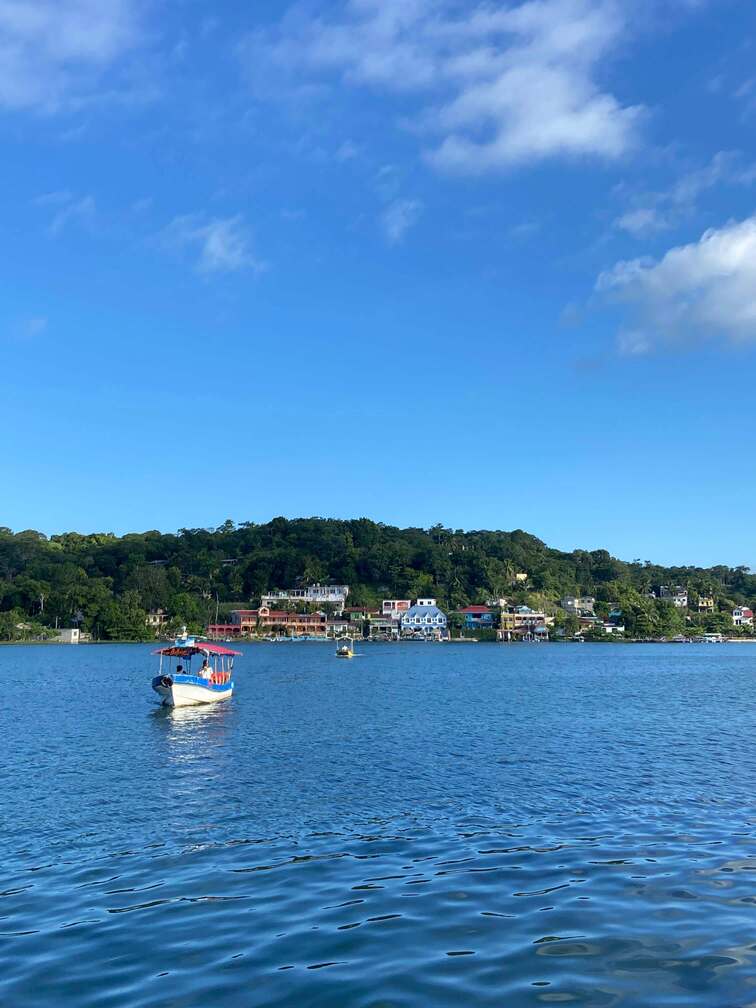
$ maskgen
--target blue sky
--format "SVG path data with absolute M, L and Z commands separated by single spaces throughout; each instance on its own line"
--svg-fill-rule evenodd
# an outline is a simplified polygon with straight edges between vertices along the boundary
M 541 0 L 479 3 L 456 0 L 354 0 L 306 3 L 174 0 L 0 0 L 3 292 L 0 302 L 0 401 L 6 493 L 0 523 L 45 531 L 172 529 L 288 515 L 367 516 L 394 524 L 527 529 L 558 548 L 606 548 L 627 559 L 756 565 L 750 522 L 756 503 L 752 423 L 756 357 L 756 8 L 738 0 Z

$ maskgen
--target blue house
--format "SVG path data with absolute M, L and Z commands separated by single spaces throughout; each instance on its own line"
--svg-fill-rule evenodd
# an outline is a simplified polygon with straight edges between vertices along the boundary
M 447 616 L 437 607 L 435 599 L 418 599 L 415 605 L 401 615 L 401 630 L 403 636 L 422 636 L 428 638 L 443 638 L 447 636 Z
M 495 624 L 495 618 L 494 614 L 487 606 L 477 605 L 473 605 L 460 609 L 458 613 L 464 617 L 464 625 L 465 629 L 493 629 Z

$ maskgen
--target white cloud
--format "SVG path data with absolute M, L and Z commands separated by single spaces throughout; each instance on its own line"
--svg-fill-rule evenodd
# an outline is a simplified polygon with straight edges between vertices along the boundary
M 56 109 L 68 99 L 92 88 L 101 74 L 138 40 L 138 26 L 135 0 L 0 0 L 0 107 L 19 109 L 25 108 Z
M 638 205 L 618 217 L 614 222 L 616 227 L 640 238 L 673 228 L 695 210 L 697 201 L 706 191 L 721 185 L 749 185 L 756 182 L 756 165 L 744 163 L 740 153 L 733 151 L 718 151 L 708 164 L 688 171 L 679 177 L 668 191 L 645 193 L 637 197 L 635 201 Z
M 192 214 L 175 217 L 164 231 L 162 237 L 165 244 L 178 249 L 192 248 L 198 253 L 197 268 L 200 273 L 235 272 L 248 269 L 259 272 L 266 268 L 266 264 L 254 257 L 250 247 L 249 239 L 240 216 L 225 218 L 207 218 L 199 214 Z
M 623 40 L 626 28 L 619 0 L 533 0 L 513 5 L 481 3 L 461 12 L 457 0 L 347 0 L 336 17 L 316 19 L 300 9 L 286 16 L 276 30 L 247 37 L 240 50 L 259 94 L 269 97 L 271 79 L 279 91 L 287 86 L 296 90 L 335 77 L 340 83 L 403 96 L 419 95 L 421 107 L 411 119 L 430 134 L 438 134 L 439 141 L 425 153 L 439 169 L 471 173 L 502 169 L 512 165 L 559 155 L 615 158 L 625 153 L 636 138 L 640 108 L 624 105 L 598 83 L 598 66 Z
M 713 339 L 734 343 L 756 342 L 756 214 L 748 219 L 705 232 L 699 241 L 670 249 L 660 260 L 638 259 L 620 262 L 599 277 L 596 285 L 597 293 L 628 305 L 635 319 L 631 329 L 620 336 L 620 348 L 626 352 L 643 352 L 660 343 L 671 342 L 684 343 Z
M 380 219 L 382 228 L 388 242 L 393 245 L 401 242 L 409 229 L 415 225 L 422 211 L 422 205 L 419 201 L 411 199 L 398 199 L 389 204 L 384 210 Z

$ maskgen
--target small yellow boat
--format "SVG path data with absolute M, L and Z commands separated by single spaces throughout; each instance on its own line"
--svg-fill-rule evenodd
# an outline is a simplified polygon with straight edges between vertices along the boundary
M 353 642 L 351 639 L 336 649 L 336 657 L 350 659 L 354 657 Z

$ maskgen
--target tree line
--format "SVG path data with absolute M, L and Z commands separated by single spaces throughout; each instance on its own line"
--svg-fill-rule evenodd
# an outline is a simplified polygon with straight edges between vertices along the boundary
M 153 632 L 145 626 L 146 612 L 162 608 L 169 616 L 171 630 L 183 624 L 198 632 L 217 617 L 224 620 L 232 608 L 254 606 L 264 592 L 321 582 L 350 585 L 349 605 L 378 605 L 383 598 L 436 597 L 447 611 L 500 598 L 547 609 L 565 623 L 557 604 L 562 596 L 591 594 L 598 599 L 598 611 L 621 607 L 629 636 L 659 636 L 683 632 L 687 625 L 708 630 L 731 630 L 730 608 L 756 600 L 756 578 L 747 567 L 664 567 L 645 560 L 621 561 L 604 550 L 566 552 L 553 549 L 525 531 L 462 531 L 437 525 L 428 529 L 395 527 L 365 519 L 276 518 L 263 524 L 227 522 L 215 529 L 180 529 L 176 534 L 151 531 L 123 535 L 67 533 L 48 537 L 34 530 L 15 532 L 0 526 L 0 641 L 45 637 L 59 627 L 77 626 L 101 640 L 148 639 Z M 691 611 L 685 613 L 647 593 L 662 584 L 688 587 Z M 699 596 L 714 596 L 715 612 L 698 615 L 696 605 Z

